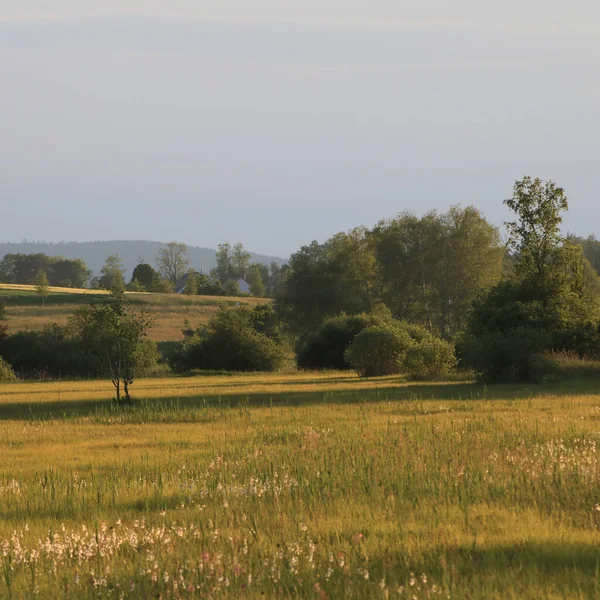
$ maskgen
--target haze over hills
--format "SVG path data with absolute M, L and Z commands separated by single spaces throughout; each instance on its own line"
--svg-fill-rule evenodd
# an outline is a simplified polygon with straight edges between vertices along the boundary
M 98 274 L 109 254 L 118 254 L 123 261 L 126 270 L 125 277 L 127 281 L 140 259 L 154 266 L 156 257 L 159 251 L 165 244 L 161 242 L 142 240 L 115 240 L 113 241 L 77 242 L 34 242 L 26 241 L 17 243 L 9 242 L 0 243 L 0 260 L 8 253 L 42 253 L 52 256 L 62 256 L 69 259 L 81 258 L 95 274 Z M 189 246 L 190 267 L 207 272 L 216 266 L 216 250 L 208 247 Z M 273 261 L 283 265 L 287 259 L 278 257 L 252 253 L 252 261 L 267 264 Z

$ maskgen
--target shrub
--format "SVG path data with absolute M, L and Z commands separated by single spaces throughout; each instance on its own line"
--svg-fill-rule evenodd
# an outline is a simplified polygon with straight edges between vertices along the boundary
M 415 340 L 407 350 L 403 364 L 403 368 L 410 377 L 416 380 L 432 380 L 439 379 L 449 374 L 457 365 L 457 361 L 454 346 L 449 342 L 433 336 L 427 336 L 417 343 Z
M 373 316 L 362 314 L 352 316 L 342 315 L 328 319 L 323 323 L 316 333 L 312 334 L 305 342 L 300 344 L 297 354 L 297 364 L 299 368 L 321 370 L 327 369 L 338 370 L 350 370 L 352 366 L 345 357 L 345 353 L 356 336 L 367 327 L 383 325 L 383 320 Z
M 382 376 L 399 373 L 407 351 L 413 342 L 408 334 L 397 327 L 389 326 L 377 326 L 364 328 L 354 339 L 345 353 L 345 359 L 358 373 L 362 377 Z
M 1 298 L 0 300 L 0 321 L 6 319 L 6 312 L 5 314 L 6 307 L 5 303 Z
M 503 331 L 496 330 L 488 332 L 475 338 L 468 340 L 466 344 L 466 358 L 475 370 L 479 372 L 484 380 L 491 383 L 508 382 L 522 382 L 542 379 L 548 364 L 542 355 L 551 343 L 551 334 L 544 330 L 531 327 L 517 327 Z
M 192 369 L 238 371 L 276 371 L 284 364 L 285 352 L 275 338 L 274 324 L 270 321 L 268 312 L 259 307 L 253 311 L 245 307 L 222 308 L 208 325 L 186 340 L 170 361 L 173 370 L 180 372 Z
M 5 361 L 1 356 L 0 358 L 0 382 L 14 381 L 18 380 L 11 365 Z
M 586 323 L 579 323 L 555 333 L 552 345 L 554 351 L 559 352 L 574 353 L 580 357 L 597 358 L 600 354 L 600 323 L 584 322 Z
M 53 377 L 84 377 L 97 376 L 100 370 L 100 363 L 86 352 L 85 345 L 70 336 L 67 328 L 56 325 L 48 325 L 41 331 L 19 332 L 5 338 L 0 345 L 0 353 L 11 365 L 16 373 L 25 377 L 38 377 L 42 375 Z

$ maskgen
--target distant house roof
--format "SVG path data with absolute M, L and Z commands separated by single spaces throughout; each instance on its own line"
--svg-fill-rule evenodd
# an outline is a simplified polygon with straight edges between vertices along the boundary
M 250 285 L 245 279 L 241 278 L 240 278 L 236 280 L 236 281 L 240 289 L 241 294 L 242 293 L 251 293 L 251 289 Z

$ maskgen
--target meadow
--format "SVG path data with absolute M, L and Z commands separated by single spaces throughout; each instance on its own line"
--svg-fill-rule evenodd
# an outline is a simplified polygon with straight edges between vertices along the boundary
M 296 374 L 207 376 L 144 380 L 134 383 L 135 406 L 120 409 L 111 403 L 111 383 L 102 381 L 1 384 L 0 391 L 0 598 L 466 598 L 600 598 L 600 407 L 597 378 L 581 376 L 560 384 L 485 387 L 467 380 L 432 384 L 407 382 L 398 377 L 360 380 L 346 373 Z
M 43 301 L 34 286 L 0 284 L 0 298 L 6 305 L 6 323 L 11 332 L 42 329 L 48 323 L 66 324 L 68 318 L 79 305 L 89 303 L 102 302 L 107 292 L 99 290 L 58 288 L 50 287 L 49 294 Z M 149 339 L 158 342 L 175 341 L 183 339 L 182 330 L 187 319 L 194 329 L 199 325 L 207 323 L 221 305 L 245 304 L 252 306 L 271 301 L 249 297 L 238 298 L 209 296 L 191 296 L 172 294 L 158 294 L 135 292 L 127 292 L 126 297 L 132 307 L 154 312 L 155 322 L 149 333 Z

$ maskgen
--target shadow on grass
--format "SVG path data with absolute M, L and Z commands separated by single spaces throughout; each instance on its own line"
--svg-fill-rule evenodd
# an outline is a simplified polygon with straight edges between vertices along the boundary
M 329 380 L 315 379 L 314 384 L 321 386 L 332 384 L 331 389 L 309 390 L 281 390 L 282 381 L 272 381 L 273 392 L 268 391 L 269 383 L 261 382 L 261 391 L 252 391 L 252 381 L 237 383 L 216 383 L 206 392 L 193 396 L 178 397 L 176 379 L 173 386 L 173 397 L 154 399 L 137 398 L 133 406 L 118 407 L 109 396 L 103 399 L 75 401 L 69 400 L 38 403 L 4 402 L 0 405 L 0 420 L 64 419 L 140 411 L 148 413 L 174 411 L 173 422 L 177 421 L 177 412 L 211 409 L 244 409 L 268 407 L 297 407 L 328 404 L 332 405 L 371 404 L 390 401 L 457 401 L 452 410 L 468 411 L 475 410 L 477 401 L 513 401 L 554 396 L 569 396 L 574 395 L 591 396 L 599 394 L 600 382 L 599 378 L 583 378 L 566 382 L 537 385 L 506 385 L 488 386 L 471 382 L 401 384 L 401 380 L 381 379 L 381 387 L 363 388 L 358 387 L 359 380 L 341 377 Z M 357 382 L 357 388 L 336 389 L 335 383 Z M 420 411 L 407 406 L 407 414 L 431 414 L 434 410 Z M 236 387 L 240 387 L 240 393 L 220 393 Z M 295 382 L 306 384 L 313 380 L 306 378 Z M 132 389 L 135 398 L 135 385 Z

